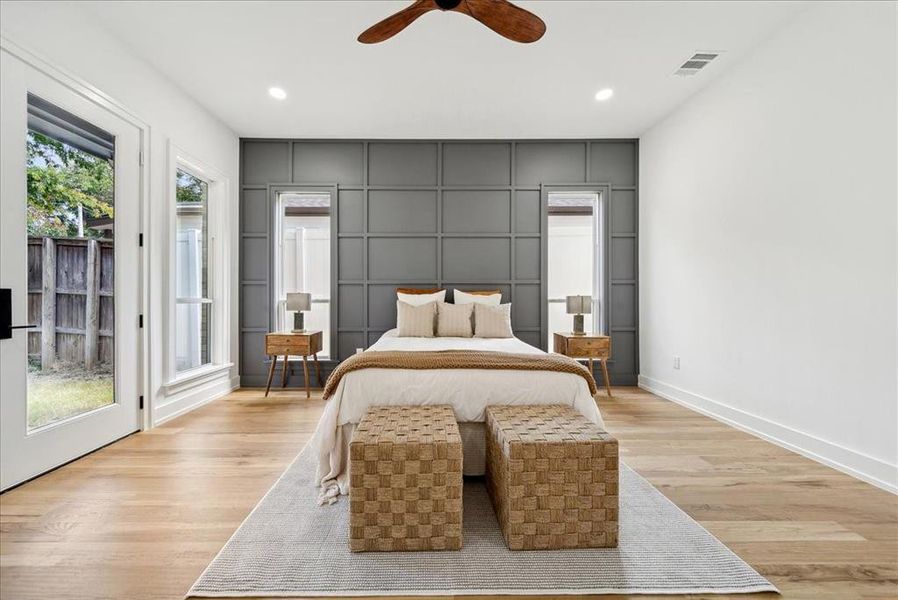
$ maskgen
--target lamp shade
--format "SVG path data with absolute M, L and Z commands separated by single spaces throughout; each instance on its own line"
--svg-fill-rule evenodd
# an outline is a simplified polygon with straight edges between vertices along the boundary
M 567 314 L 591 314 L 592 302 L 592 297 L 583 295 L 581 296 L 566 296 L 567 306 Z
M 311 293 L 300 293 L 288 293 L 286 296 L 286 309 L 289 311 L 307 311 L 311 310 Z

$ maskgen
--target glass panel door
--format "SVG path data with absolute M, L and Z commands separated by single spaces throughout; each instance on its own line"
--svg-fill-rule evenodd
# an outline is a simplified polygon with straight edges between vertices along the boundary
M 0 53 L 0 219 L 0 294 L 3 324 L 10 323 L 0 334 L 0 489 L 6 489 L 138 430 L 139 426 L 140 375 L 143 367 L 140 352 L 141 258 L 138 240 L 141 208 L 141 129 L 106 105 L 94 104 L 83 91 L 69 86 L 7 51 Z

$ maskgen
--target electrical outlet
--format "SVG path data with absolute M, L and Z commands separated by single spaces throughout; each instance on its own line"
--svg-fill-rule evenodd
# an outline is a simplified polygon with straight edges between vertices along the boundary
M 679 368 L 680 370 L 680 357 L 678 356 L 674 356 L 673 359 L 673 368 L 678 370 Z

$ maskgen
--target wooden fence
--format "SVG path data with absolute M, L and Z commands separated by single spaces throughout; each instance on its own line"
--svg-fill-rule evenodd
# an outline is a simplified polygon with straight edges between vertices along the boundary
M 28 346 L 29 355 L 34 358 L 39 357 L 42 370 L 50 369 L 58 362 L 81 364 L 88 370 L 103 364 L 112 364 L 114 355 L 114 249 L 112 240 L 98 240 L 39 237 L 28 239 L 28 322 L 39 327 L 29 331 Z

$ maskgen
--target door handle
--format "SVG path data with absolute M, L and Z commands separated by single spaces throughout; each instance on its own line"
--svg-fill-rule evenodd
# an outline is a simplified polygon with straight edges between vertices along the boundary
M 7 288 L 0 288 L 0 340 L 12 338 L 12 330 L 23 329 L 29 329 L 38 327 L 38 325 L 11 325 L 11 289 Z

